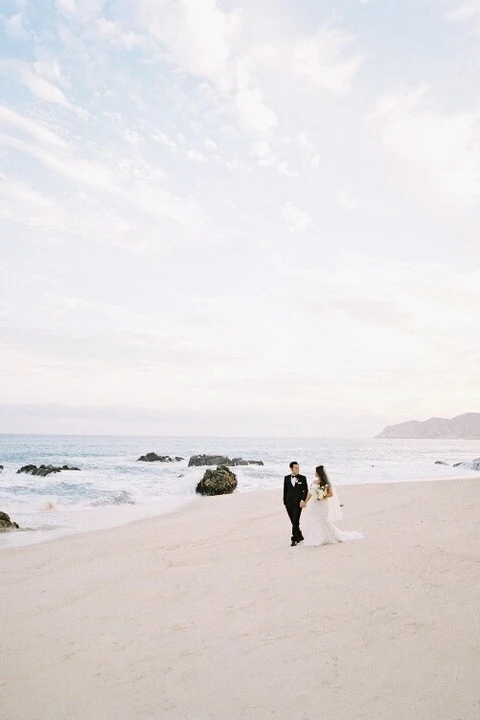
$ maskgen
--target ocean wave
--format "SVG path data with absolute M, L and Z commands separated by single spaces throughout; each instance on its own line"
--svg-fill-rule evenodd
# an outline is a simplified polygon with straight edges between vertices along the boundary
M 90 504 L 91 507 L 103 507 L 111 505 L 126 505 L 124 504 L 134 505 L 135 501 L 131 494 L 125 490 L 116 493 L 112 493 L 96 500 L 92 501 Z

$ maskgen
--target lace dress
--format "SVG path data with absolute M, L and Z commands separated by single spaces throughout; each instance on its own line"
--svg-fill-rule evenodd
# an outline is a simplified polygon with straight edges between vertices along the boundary
M 353 540 L 361 539 L 364 537 L 362 533 L 355 531 L 345 531 L 341 530 L 334 525 L 329 518 L 330 505 L 332 498 L 328 498 L 323 500 L 318 501 L 312 496 L 308 503 L 306 511 L 306 529 L 304 533 L 305 539 L 304 546 L 319 546 L 325 544 L 331 544 Z

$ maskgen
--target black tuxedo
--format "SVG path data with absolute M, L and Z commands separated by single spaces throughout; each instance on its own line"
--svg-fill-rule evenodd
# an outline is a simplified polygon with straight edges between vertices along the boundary
M 284 477 L 283 501 L 292 525 L 292 543 L 302 542 L 303 538 L 299 525 L 302 509 L 299 502 L 306 500 L 308 493 L 308 487 L 306 477 L 302 475 L 296 476 L 294 486 L 292 483 L 292 476 L 291 474 Z

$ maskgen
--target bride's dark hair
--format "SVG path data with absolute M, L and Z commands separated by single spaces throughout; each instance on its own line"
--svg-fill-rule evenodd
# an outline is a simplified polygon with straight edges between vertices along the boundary
M 320 485 L 321 487 L 325 487 L 330 485 L 327 474 L 326 473 L 323 465 L 320 465 L 316 467 L 316 475 L 319 477 L 320 481 Z

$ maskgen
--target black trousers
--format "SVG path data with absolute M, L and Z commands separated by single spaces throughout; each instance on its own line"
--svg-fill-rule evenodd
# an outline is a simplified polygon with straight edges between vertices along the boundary
M 286 504 L 285 507 L 289 517 L 292 524 L 292 534 L 291 538 L 292 542 L 299 542 L 304 539 L 301 531 L 299 526 L 302 509 L 299 505 L 299 501 L 294 504 Z

